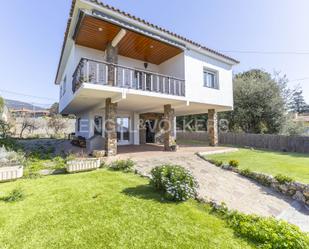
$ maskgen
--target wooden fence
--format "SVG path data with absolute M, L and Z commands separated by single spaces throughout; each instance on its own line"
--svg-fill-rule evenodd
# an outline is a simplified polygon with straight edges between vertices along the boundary
M 309 153 L 309 137 L 301 136 L 289 136 L 277 135 L 259 134 L 237 133 L 219 133 L 219 143 L 222 144 L 229 145 L 246 146 L 258 148 L 268 149 L 278 151 L 294 152 L 305 153 Z

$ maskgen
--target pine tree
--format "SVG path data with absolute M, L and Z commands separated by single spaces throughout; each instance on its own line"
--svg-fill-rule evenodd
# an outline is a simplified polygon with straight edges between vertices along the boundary
M 301 89 L 294 91 L 293 95 L 292 93 L 292 98 L 289 104 L 289 107 L 292 112 L 299 113 L 303 113 L 307 111 L 308 107 L 308 106 L 305 101 L 303 95 L 303 90 Z

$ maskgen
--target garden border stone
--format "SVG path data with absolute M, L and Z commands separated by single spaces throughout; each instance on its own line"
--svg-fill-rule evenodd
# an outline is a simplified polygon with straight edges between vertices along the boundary
M 205 159 L 206 154 L 198 152 L 196 155 L 215 166 L 225 170 L 232 171 L 243 176 L 256 181 L 264 186 L 269 187 L 280 193 L 293 199 L 301 202 L 305 204 L 306 208 L 309 208 L 309 184 L 306 184 L 294 181 L 288 183 L 280 184 L 273 176 L 262 173 L 255 172 L 251 172 L 248 174 L 244 174 L 244 171 L 226 164 L 219 166 L 214 165 L 211 160 Z

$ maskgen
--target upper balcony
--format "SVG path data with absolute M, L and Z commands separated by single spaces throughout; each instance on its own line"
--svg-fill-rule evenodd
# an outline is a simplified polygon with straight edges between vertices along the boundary
M 185 96 L 185 81 L 182 79 L 145 70 L 137 69 L 124 66 L 103 61 L 98 61 L 86 58 L 82 58 L 79 63 L 73 75 L 72 89 L 74 93 L 83 83 L 87 83 L 125 88 L 159 93 L 177 96 Z

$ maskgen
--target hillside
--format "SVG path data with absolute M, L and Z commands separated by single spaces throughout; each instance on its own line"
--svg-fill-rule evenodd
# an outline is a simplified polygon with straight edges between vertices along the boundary
M 20 109 L 24 108 L 32 110 L 44 110 L 47 109 L 39 106 L 33 105 L 33 104 L 21 101 L 13 100 L 9 99 L 5 99 L 6 106 L 10 109 Z

